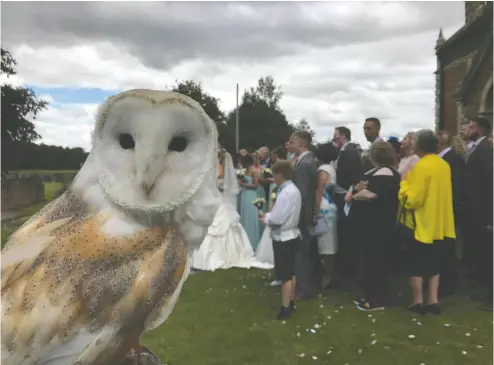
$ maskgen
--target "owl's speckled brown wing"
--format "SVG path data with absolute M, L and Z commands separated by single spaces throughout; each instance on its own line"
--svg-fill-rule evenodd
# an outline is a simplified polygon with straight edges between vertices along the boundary
M 57 358 L 60 364 L 105 364 L 124 356 L 150 322 L 155 322 L 166 317 L 163 313 L 171 310 L 184 277 L 187 266 L 187 246 L 173 227 L 129 227 L 130 233 L 124 236 L 105 233 L 104 226 L 119 213 L 110 211 L 92 214 L 74 193 L 69 191 L 34 217 L 12 236 L 2 254 L 2 334 L 1 364 L 57 364 Z

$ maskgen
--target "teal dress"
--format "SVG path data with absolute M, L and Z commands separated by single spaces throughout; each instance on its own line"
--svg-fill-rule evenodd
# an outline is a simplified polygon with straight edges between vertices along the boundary
M 248 237 L 254 251 L 255 251 L 260 241 L 262 229 L 261 228 L 261 224 L 259 218 L 259 210 L 254 206 L 253 201 L 260 196 L 257 188 L 253 189 L 249 188 L 243 188 L 239 195 L 240 204 L 239 205 L 239 209 L 240 221 Z M 252 184 L 252 176 L 245 176 L 246 183 Z

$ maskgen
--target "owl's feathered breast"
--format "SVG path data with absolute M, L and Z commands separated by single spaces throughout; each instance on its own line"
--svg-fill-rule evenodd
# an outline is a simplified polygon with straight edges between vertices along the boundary
M 28 356 L 41 358 L 49 351 L 77 337 L 81 331 L 96 333 L 110 327 L 115 331 L 114 339 L 98 350 L 101 354 L 92 353 L 91 361 L 108 361 L 105 352 L 116 353 L 118 347 L 128 346 L 128 338 L 138 338 L 144 329 L 150 316 L 157 317 L 161 306 L 165 306 L 180 285 L 187 261 L 187 246 L 172 226 L 144 227 L 126 235 L 111 235 L 103 228 L 112 220 L 117 219 L 113 211 L 93 213 L 73 191 L 68 191 L 31 219 L 12 236 L 2 254 L 2 362 L 6 359 L 4 351 L 13 357 Z

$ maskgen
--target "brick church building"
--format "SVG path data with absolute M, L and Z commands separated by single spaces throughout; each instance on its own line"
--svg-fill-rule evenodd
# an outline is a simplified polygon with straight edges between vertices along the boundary
M 449 39 L 445 39 L 441 28 L 436 46 L 437 65 L 436 76 L 436 128 L 445 129 L 456 135 L 459 130 L 461 124 L 473 118 L 484 117 L 492 121 L 493 103 L 493 1 L 465 1 L 465 24 L 453 34 Z

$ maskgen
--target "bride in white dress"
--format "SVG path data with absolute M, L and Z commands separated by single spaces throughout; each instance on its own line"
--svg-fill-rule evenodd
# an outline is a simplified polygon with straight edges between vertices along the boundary
M 219 188 L 223 193 L 224 201 L 219 208 L 204 240 L 199 249 L 192 254 L 192 267 L 197 270 L 214 271 L 217 269 L 226 269 L 234 267 L 243 268 L 252 268 L 270 269 L 274 266 L 268 263 L 262 263 L 256 260 L 254 252 L 244 229 L 240 223 L 240 218 L 236 210 L 237 196 L 240 191 L 232 159 L 229 153 L 221 149 L 218 155 L 218 164 Z

